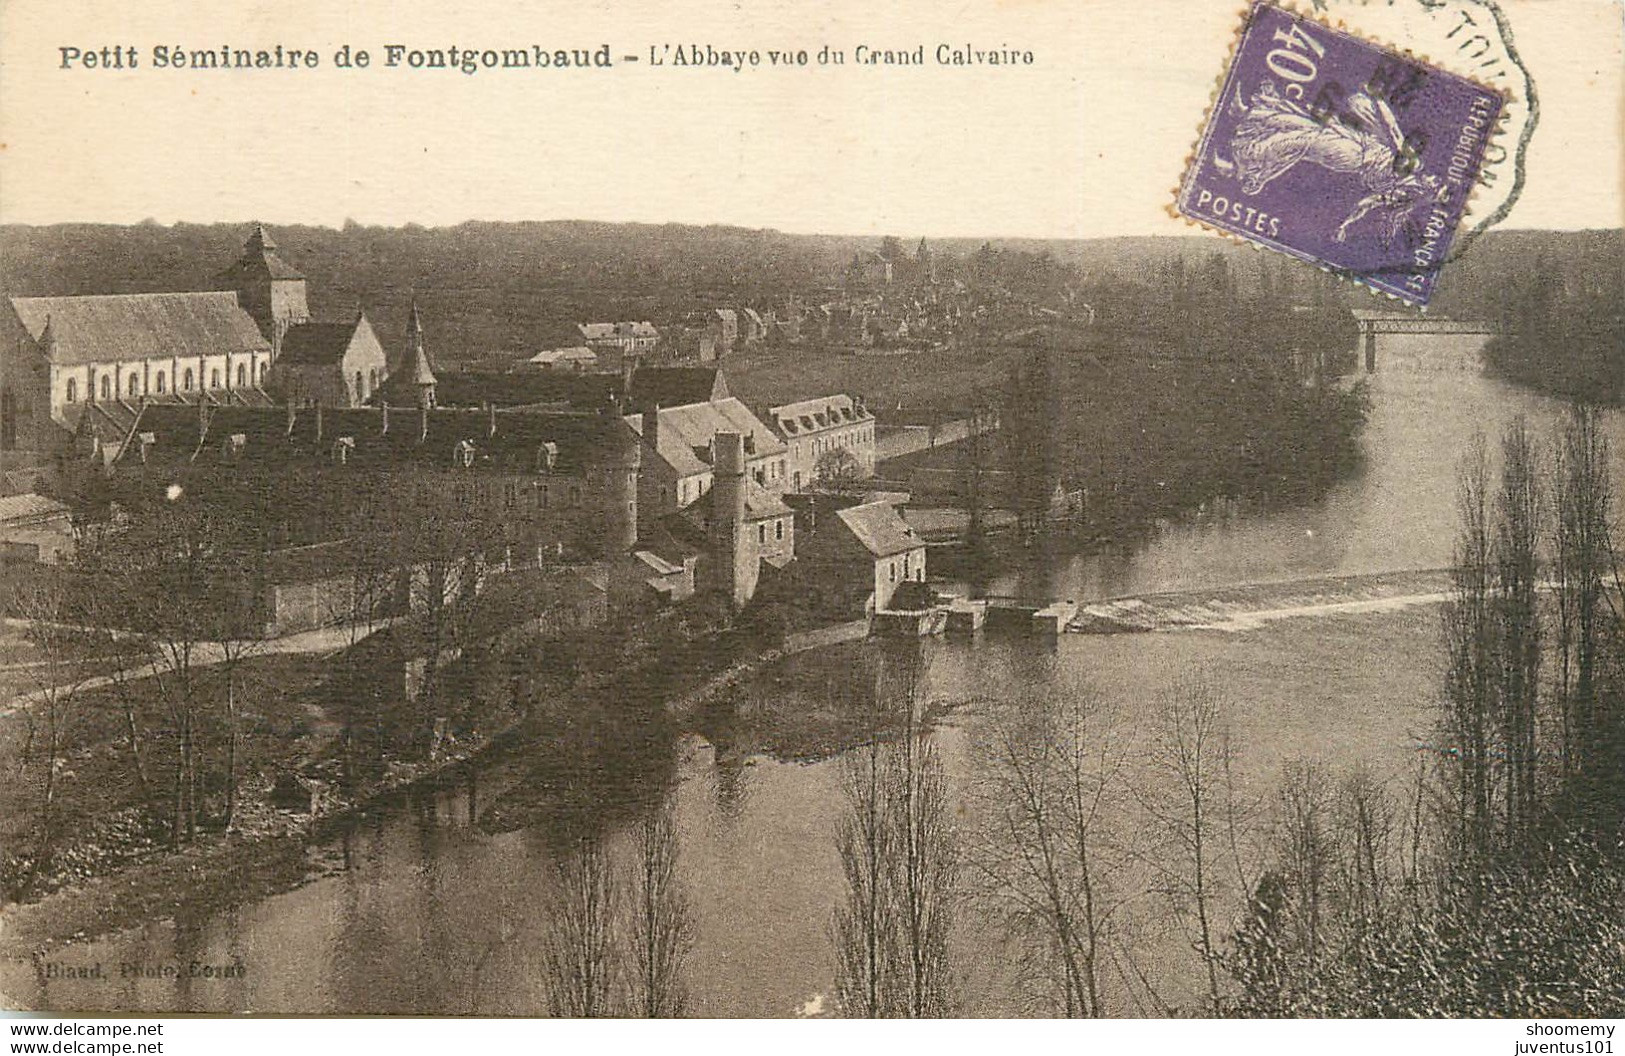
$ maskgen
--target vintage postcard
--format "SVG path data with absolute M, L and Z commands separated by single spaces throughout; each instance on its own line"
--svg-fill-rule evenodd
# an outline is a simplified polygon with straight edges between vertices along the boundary
M 1518 1019 L 1490 1040 L 1526 1051 L 1606 1052 L 1625 999 L 1625 191 L 1625 11 L 1616 0 L 1220 0 L 597 4 L 5 0 L 0 5 L 0 1008 L 19 1014 L 668 1018 Z

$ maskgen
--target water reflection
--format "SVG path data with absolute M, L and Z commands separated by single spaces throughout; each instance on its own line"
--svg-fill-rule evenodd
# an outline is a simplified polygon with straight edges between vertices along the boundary
M 640 825 L 669 810 L 695 939 L 687 964 L 690 1014 L 776 1016 L 830 1007 L 836 973 L 828 926 L 844 886 L 834 838 L 842 809 L 838 757 L 901 718 L 894 687 L 916 677 L 916 694 L 937 724 L 937 744 L 954 809 L 967 811 L 984 783 L 977 740 L 990 714 L 1035 697 L 1064 700 L 1092 694 L 1133 732 L 1181 670 L 1201 668 L 1235 705 L 1236 771 L 1260 795 L 1288 760 L 1315 755 L 1335 768 L 1361 761 L 1404 779 L 1439 685 L 1436 613 L 1418 610 L 1287 620 L 1237 634 L 1186 632 L 1102 637 L 1067 635 L 1052 647 L 1017 638 L 848 645 L 794 657 L 745 682 L 707 711 L 677 725 L 658 706 L 599 713 L 558 701 L 556 733 L 516 754 L 409 797 L 336 833 L 325 851 L 335 875 L 227 913 L 146 927 L 58 952 L 64 963 L 244 963 L 241 980 L 118 979 L 100 983 L 44 979 L 34 964 L 0 965 L 0 991 L 27 1003 L 74 1009 L 534 1015 L 550 1008 L 545 951 L 561 916 L 555 894 L 561 859 L 592 840 L 617 867 L 632 871 Z M 1261 512 L 1221 508 L 1163 530 L 1141 549 L 1053 562 L 1041 554 L 996 585 L 998 592 L 1087 597 L 1322 574 L 1437 567 L 1449 560 L 1456 456 L 1466 436 L 1525 412 L 1539 435 L 1561 418 L 1558 404 L 1479 378 L 1378 377 L 1363 473 L 1311 507 Z M 967 915 L 953 944 L 964 1013 L 1020 1012 L 1011 971 L 1025 951 Z M 1187 956 L 1128 963 L 1115 954 L 1120 993 L 1141 995 L 1132 1010 L 1157 1011 L 1148 994 L 1202 987 Z M 1617 415 L 1608 424 L 1618 471 L 1625 441 Z M 1151 914 L 1138 923 L 1155 939 Z
M 1455 499 L 1459 456 L 1475 431 L 1494 440 L 1513 419 L 1524 415 L 1537 439 L 1549 441 L 1567 414 L 1565 404 L 1483 375 L 1392 372 L 1370 375 L 1372 408 L 1361 442 L 1364 455 L 1360 469 L 1317 502 L 1277 509 L 1257 509 L 1224 502 L 1179 521 L 1163 524 L 1139 545 L 1057 561 L 1042 552 L 1031 553 L 1020 568 L 979 585 L 988 593 L 1032 597 L 1089 599 L 1249 583 L 1281 582 L 1304 577 L 1442 568 L 1450 563 L 1456 523 Z M 1625 473 L 1625 417 L 1614 413 L 1605 420 L 1616 478 Z

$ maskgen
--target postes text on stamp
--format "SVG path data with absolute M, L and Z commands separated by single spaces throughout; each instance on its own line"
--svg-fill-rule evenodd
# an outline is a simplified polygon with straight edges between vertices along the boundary
M 1261 0 L 1250 10 L 1177 197 L 1176 208 L 1184 217 L 1339 273 L 1416 305 L 1426 305 L 1466 207 L 1504 103 L 1497 91 Z

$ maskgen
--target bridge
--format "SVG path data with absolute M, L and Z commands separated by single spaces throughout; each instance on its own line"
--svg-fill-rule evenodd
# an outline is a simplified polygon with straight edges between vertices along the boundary
M 1435 316 L 1421 316 L 1409 313 L 1365 310 L 1353 310 L 1353 315 L 1359 327 L 1360 347 L 1367 373 L 1377 372 L 1378 335 L 1423 335 L 1455 338 L 1440 350 L 1456 368 L 1476 369 L 1478 354 L 1489 338 L 1501 332 L 1496 324 L 1483 321 L 1458 320 Z M 1413 357 L 1412 366 L 1419 357 Z
M 1402 369 L 1434 369 L 1479 370 L 1479 354 L 1489 339 L 1501 332 L 1495 323 L 1427 315 L 1413 315 L 1408 312 L 1377 312 L 1355 309 L 1354 320 L 1360 328 L 1360 352 L 1365 360 L 1365 372 L 1375 375 L 1377 336 L 1388 336 L 1389 353 L 1401 353 Z M 1417 348 L 1417 342 L 1403 340 L 1411 335 L 1444 339 L 1424 348 Z

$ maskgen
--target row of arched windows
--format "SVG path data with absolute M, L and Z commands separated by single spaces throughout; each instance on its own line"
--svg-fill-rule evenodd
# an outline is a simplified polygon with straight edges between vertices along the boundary
M 114 399 L 115 372 L 107 371 L 98 375 L 92 370 L 88 390 L 103 400 Z M 163 395 L 169 389 L 166 371 L 158 370 L 152 376 L 152 392 Z M 179 392 L 192 392 L 196 385 L 196 373 L 188 367 L 181 376 Z M 66 403 L 76 403 L 79 397 L 77 378 L 70 378 L 66 381 L 64 394 Z M 131 373 L 127 380 L 127 396 L 136 397 L 141 396 L 141 375 Z M 236 384 L 240 389 L 249 385 L 249 364 L 239 363 L 236 369 Z M 210 368 L 208 375 L 208 389 L 221 389 L 223 377 L 221 368 Z M 261 362 L 257 374 L 258 384 L 264 385 L 268 364 Z

